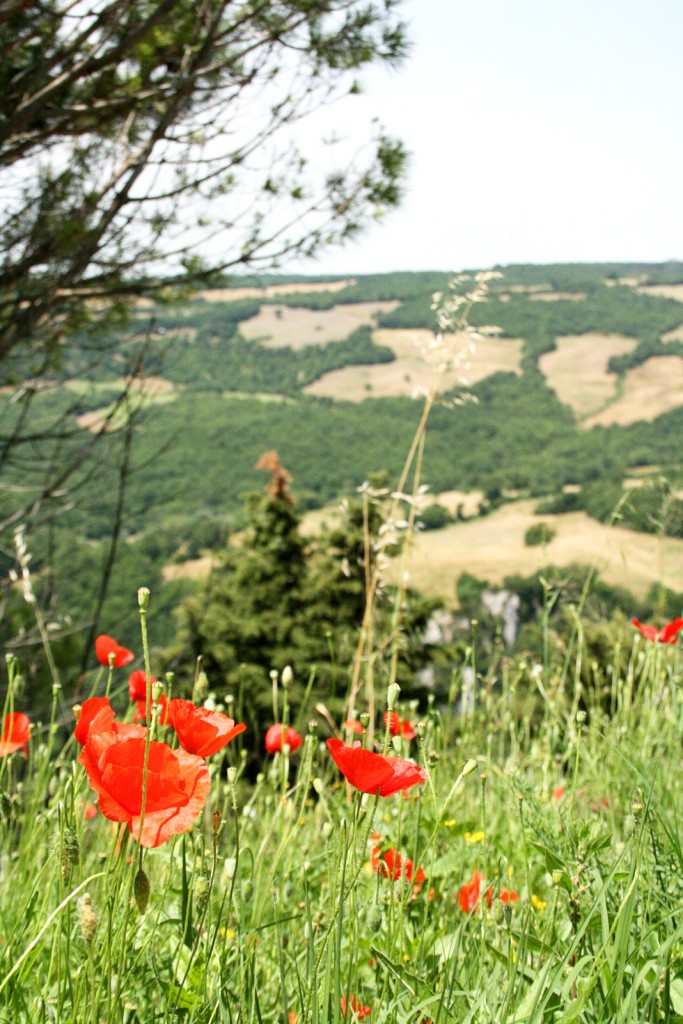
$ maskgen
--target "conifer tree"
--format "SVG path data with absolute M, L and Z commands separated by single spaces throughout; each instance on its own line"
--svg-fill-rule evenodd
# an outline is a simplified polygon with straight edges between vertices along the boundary
M 256 467 L 272 472 L 272 477 L 265 494 L 252 493 L 246 501 L 247 524 L 240 545 L 226 547 L 201 596 L 187 600 L 182 610 L 181 635 L 181 665 L 188 668 L 188 655 L 199 657 L 212 685 L 218 689 L 241 690 L 248 709 L 255 718 L 265 723 L 271 706 L 270 671 L 292 666 L 298 683 L 310 659 L 310 647 L 305 624 L 306 543 L 299 532 L 300 518 L 289 490 L 289 477 L 275 452 L 269 452 L 259 460 Z
M 383 502 L 363 502 L 356 499 L 345 504 L 343 520 L 310 544 L 300 534 L 301 521 L 289 489 L 290 477 L 273 451 L 260 458 L 257 467 L 273 474 L 265 494 L 251 494 L 247 501 L 247 523 L 240 545 L 227 547 L 201 595 L 187 601 L 182 611 L 179 650 L 175 658 L 180 678 L 190 674 L 192 660 L 200 657 L 213 689 L 233 692 L 258 735 L 273 721 L 271 673 L 290 665 L 295 673 L 289 696 L 292 712 L 310 714 L 314 704 L 323 703 L 335 720 L 341 722 L 366 605 L 368 581 L 372 573 L 378 533 L 384 522 Z M 407 697 L 415 690 L 416 671 L 430 661 L 434 652 L 422 639 L 430 615 L 439 602 L 411 592 L 405 593 L 398 620 L 395 614 L 396 589 L 388 586 L 375 605 L 376 636 L 398 637 L 398 678 Z M 388 677 L 391 648 L 387 645 L 377 653 L 378 672 Z M 301 701 L 312 676 L 312 705 L 304 709 Z

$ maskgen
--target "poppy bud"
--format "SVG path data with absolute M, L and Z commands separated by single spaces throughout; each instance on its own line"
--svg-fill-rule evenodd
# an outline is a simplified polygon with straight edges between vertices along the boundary
M 579 710 L 576 714 L 576 721 L 578 725 L 583 725 L 587 718 L 587 714 L 585 710 Z
M 80 851 L 77 832 L 73 828 L 65 827 L 61 835 L 59 844 L 60 862 L 61 860 L 60 869 L 61 877 L 65 884 L 68 882 L 72 865 L 78 864 Z
M 477 761 L 474 759 L 469 759 L 465 764 L 462 770 L 463 777 L 467 776 L 474 771 L 477 767 Z
M 290 665 L 286 665 L 282 671 L 281 680 L 282 686 L 285 688 L 289 687 L 293 679 L 293 673 L 292 669 Z
M 150 590 L 146 587 L 142 587 L 138 589 L 138 604 L 140 611 L 146 611 L 148 606 L 150 594 Z
M 234 766 L 229 766 L 227 771 L 227 775 L 230 785 L 234 785 L 236 781 L 237 777 L 237 768 Z
M 81 896 L 77 902 L 81 935 L 86 942 L 91 942 L 95 935 L 97 927 L 97 919 L 92 900 L 90 895 L 86 892 Z
M 193 691 L 193 699 L 197 702 L 205 700 L 208 695 L 209 689 L 208 677 L 204 671 L 199 671 Z
M 377 933 L 381 927 L 383 918 L 381 908 L 374 904 L 368 916 L 368 926 L 371 932 Z
M 370 719 L 370 714 L 366 711 L 361 713 L 359 717 L 361 724 L 364 728 L 368 727 Z
M 160 698 L 163 693 L 163 684 L 159 682 L 154 682 L 152 685 L 152 699 L 156 705 L 158 703 Z
M 400 685 L 393 683 L 388 687 L 387 696 L 387 706 L 390 711 L 394 708 L 400 694 Z
M 134 882 L 134 895 L 139 914 L 144 915 L 148 905 L 150 894 L 150 883 L 147 875 L 143 868 L 140 868 L 136 874 Z
M 194 887 L 194 892 L 197 911 L 199 916 L 202 916 L 208 904 L 211 891 L 210 879 L 205 872 L 201 872 L 196 879 Z

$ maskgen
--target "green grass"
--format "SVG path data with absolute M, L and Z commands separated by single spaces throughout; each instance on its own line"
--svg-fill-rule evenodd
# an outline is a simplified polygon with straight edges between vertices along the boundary
M 299 752 L 267 758 L 255 780 L 247 781 L 248 732 L 211 760 L 211 796 L 193 830 L 143 854 L 125 829 L 99 815 L 86 821 L 83 807 L 93 799 L 69 729 L 59 725 L 59 690 L 51 723 L 34 723 L 28 758 L 13 753 L 0 761 L 3 824 L 0 847 L 0 1020 L 76 1022 L 286 1021 L 291 1012 L 301 1021 L 339 1021 L 341 995 L 355 994 L 377 1022 L 630 1022 L 679 1020 L 683 1010 L 683 852 L 680 829 L 681 664 L 678 649 L 637 639 L 631 652 L 616 652 L 611 690 L 599 700 L 572 683 L 572 670 L 558 666 L 503 664 L 499 677 L 486 680 L 472 715 L 459 715 L 460 676 L 455 675 L 449 701 L 420 713 L 401 707 L 401 715 L 420 721 L 418 739 L 400 747 L 428 769 L 428 783 L 386 799 L 361 795 L 344 785 L 321 740 L 331 732 L 323 721 L 309 729 Z M 426 872 L 422 889 L 371 870 L 371 852 L 375 845 L 398 850 Z M 464 914 L 457 893 L 477 870 L 485 878 L 475 909 Z M 133 895 L 140 862 L 150 881 L 149 904 L 141 914 Z M 113 703 L 126 714 L 125 670 L 114 670 Z M 519 901 L 504 904 L 498 895 L 503 890 L 515 890 Z M 104 677 L 89 682 L 102 690 Z
M 616 645 L 604 664 L 584 665 L 585 592 L 567 612 L 575 626 L 560 642 L 551 642 L 550 612 L 561 596 L 546 584 L 544 660 L 510 658 L 499 648 L 482 678 L 471 645 L 454 658 L 450 686 L 421 707 L 398 701 L 395 709 L 417 727 L 415 740 L 393 739 L 396 754 L 413 757 L 427 774 L 424 783 L 387 798 L 360 793 L 344 783 L 323 740 L 343 731 L 320 704 L 313 675 L 296 728 L 305 736 L 300 749 L 268 755 L 253 746 L 254 724 L 209 760 L 210 792 L 197 819 L 156 849 L 141 848 L 124 825 L 108 820 L 106 798 L 94 818 L 85 814 L 94 799 L 73 733 L 73 717 L 53 661 L 53 708 L 46 722 L 34 721 L 27 754 L 0 751 L 0 1023 L 57 1024 L 334 1024 L 367 1018 L 378 1024 L 607 1024 L 679 1024 L 683 1017 L 683 854 L 680 817 L 683 664 L 678 645 L 650 643 L 635 633 L 631 646 Z M 369 715 L 365 744 L 386 753 L 390 736 L 383 732 L 384 692 L 394 706 L 405 597 L 399 588 L 386 636 L 373 628 L 381 558 L 391 541 L 391 530 L 378 539 L 373 563 L 367 555 L 367 604 L 354 661 L 338 666 L 339 686 L 347 685 L 349 716 Z M 405 530 L 414 530 L 429 400 L 415 432 L 396 490 L 388 518 L 396 526 L 406 504 Z M 107 693 L 122 720 L 131 721 L 126 669 L 85 673 L 70 672 L 81 698 Z M 119 764 L 106 778 L 132 808 L 153 785 L 157 800 L 173 790 L 174 778 L 130 772 Z M 31 698 L 16 658 L 8 657 L 3 713 L 29 710 Z M 23 593 L 48 654 L 49 628 L 31 592 L 27 555 L 18 547 Z M 241 696 L 215 677 L 201 696 L 240 719 Z M 412 861 L 415 878 L 394 878 L 372 866 L 391 849 Z M 286 674 L 273 665 L 273 721 L 289 722 Z M 154 717 L 150 733 L 175 747 L 176 739 Z M 145 612 L 141 622 L 145 669 L 150 672 Z M 469 673 L 476 681 L 476 701 L 463 701 Z

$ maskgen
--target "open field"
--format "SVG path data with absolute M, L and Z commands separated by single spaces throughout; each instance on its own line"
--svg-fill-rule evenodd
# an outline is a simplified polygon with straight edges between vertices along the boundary
M 586 299 L 586 292 L 537 292 L 529 295 L 530 301 L 543 301 L 547 302 L 554 301 L 580 301 Z
M 644 597 L 651 585 L 660 582 L 673 589 L 679 588 L 683 572 L 683 540 L 666 538 L 662 541 L 655 536 L 600 524 L 582 512 L 559 515 L 535 515 L 536 500 L 526 499 L 503 506 L 487 517 L 419 534 L 416 538 L 406 564 L 413 585 L 426 593 L 439 596 L 452 605 L 455 599 L 455 581 L 465 571 L 499 586 L 506 576 L 518 573 L 527 576 L 548 563 L 561 567 L 574 562 L 594 564 L 608 583 L 625 587 L 639 597 Z M 530 526 L 541 521 L 549 524 L 556 532 L 556 537 L 545 547 L 529 547 L 524 544 L 524 535 Z
M 638 343 L 636 339 L 614 334 L 610 335 L 592 333 L 580 335 L 569 335 L 556 338 L 556 349 L 540 356 L 539 367 L 562 402 L 570 406 L 580 418 L 598 410 L 616 395 L 617 377 L 608 373 L 607 366 L 611 357 L 632 351 Z
M 683 303 L 683 284 L 655 284 L 653 285 L 640 285 L 636 290 L 642 294 L 655 296 L 672 299 Z
M 432 498 L 433 503 L 441 505 L 447 509 L 452 515 L 456 515 L 460 507 L 463 513 L 467 517 L 471 517 L 477 515 L 481 504 L 484 500 L 484 492 L 480 490 L 476 491 L 467 491 L 451 490 L 427 496 Z
M 165 378 L 154 376 L 137 378 L 130 383 L 130 396 L 136 407 L 146 405 L 163 403 L 174 400 L 178 393 L 178 387 Z M 108 424 L 106 422 L 114 409 L 114 404 L 84 413 L 75 419 L 82 429 L 98 432 L 104 427 L 107 432 L 120 429 L 126 422 L 127 408 L 125 403 L 121 403 Z M 120 379 L 109 384 L 108 388 L 115 388 L 123 393 L 127 383 Z M 68 386 L 70 390 L 79 390 L 79 381 L 71 381 Z M 90 391 L 93 385 L 89 382 L 82 382 Z
M 377 313 L 393 311 L 401 304 L 397 300 L 366 302 L 336 306 L 328 310 L 315 310 L 274 305 L 264 305 L 257 316 L 240 323 L 240 332 L 246 339 L 257 341 L 269 348 L 290 347 L 294 349 L 300 349 L 313 344 L 324 344 L 345 340 L 357 327 L 374 325 Z
M 683 341 L 683 324 L 674 329 L 661 335 L 661 340 L 664 342 Z
M 356 283 L 355 279 L 345 279 L 329 282 L 307 282 L 270 285 L 263 288 L 251 287 L 240 287 L 205 290 L 198 293 L 199 297 L 209 302 L 228 302 L 251 298 L 265 297 L 269 298 L 281 295 L 316 293 L 338 292 Z
M 585 420 L 581 426 L 588 428 L 599 424 L 606 426 L 614 424 L 625 425 L 641 420 L 651 421 L 666 412 L 676 408 L 683 404 L 683 358 L 676 356 L 660 356 L 649 359 L 641 365 L 629 371 L 626 375 L 623 394 L 616 402 Z
M 439 348 L 431 347 L 434 337 L 431 331 L 420 329 L 379 329 L 373 332 L 373 342 L 391 348 L 396 356 L 395 362 L 365 366 L 350 366 L 328 373 L 304 390 L 310 394 L 357 402 L 369 397 L 409 396 L 420 390 L 431 390 L 435 388 L 446 391 L 462 384 L 471 385 L 497 372 L 509 372 L 519 374 L 524 343 L 522 339 L 486 337 L 477 342 L 474 351 L 470 351 L 469 338 L 463 333 L 446 336 L 445 345 Z M 448 364 L 446 369 L 441 369 L 441 364 Z

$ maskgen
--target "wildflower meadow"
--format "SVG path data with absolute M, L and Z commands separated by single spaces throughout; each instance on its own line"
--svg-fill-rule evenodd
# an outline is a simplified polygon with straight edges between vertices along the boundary
M 634 623 L 632 648 L 615 652 L 609 701 L 582 686 L 577 667 L 506 662 L 496 686 L 482 689 L 471 713 L 461 711 L 462 674 L 454 674 L 449 702 L 420 710 L 402 701 L 398 685 L 390 684 L 373 723 L 359 695 L 350 717 L 333 730 L 319 721 L 289 721 L 289 667 L 273 674 L 273 714 L 256 779 L 247 778 L 249 722 L 237 722 L 206 701 L 173 698 L 171 679 L 158 683 L 150 671 L 145 615 L 149 593 L 139 592 L 144 669 L 128 670 L 135 656 L 106 635 L 98 638 L 89 689 L 67 729 L 58 719 L 57 687 L 51 721 L 31 723 L 22 710 L 22 682 L 17 661 L 9 657 L 0 757 L 2 832 L 0 839 L 0 1017 L 1 1021 L 112 1022 L 403 1022 L 674 1022 L 683 1018 L 683 852 L 680 829 L 682 689 L 678 620 L 660 628 Z
M 336 1024 L 366 1020 L 382 1024 L 585 1024 L 683 1021 L 683 849 L 681 815 L 683 712 L 682 618 L 645 624 L 633 617 L 628 642 L 614 642 L 602 666 L 588 659 L 583 618 L 590 576 L 578 601 L 567 608 L 571 631 L 550 641 L 550 612 L 563 597 L 546 581 L 542 655 L 500 655 L 479 666 L 474 639 L 449 666 L 449 683 L 420 701 L 402 693 L 397 677 L 404 634 L 407 572 L 402 572 L 381 620 L 375 617 L 397 531 L 409 539 L 423 495 L 420 472 L 431 394 L 390 504 L 389 518 L 373 546 L 365 540 L 365 605 L 355 654 L 337 668 L 344 683 L 332 711 L 322 702 L 314 675 L 299 681 L 290 665 L 271 665 L 267 729 L 248 714 L 223 675 L 196 670 L 191 694 L 157 664 L 146 621 L 156 596 L 143 585 L 138 591 L 139 643 L 133 651 L 105 633 L 96 637 L 86 671 L 65 692 L 50 656 L 50 637 L 34 594 L 24 540 L 21 587 L 37 623 L 53 678 L 51 711 L 39 720 L 17 655 L 6 654 L 0 744 L 0 1016 L 1 1024 Z M 459 317 L 463 302 L 454 295 L 445 314 Z M 486 281 L 477 281 L 466 303 L 479 298 Z M 279 503 L 289 513 L 290 497 L 281 485 Z

